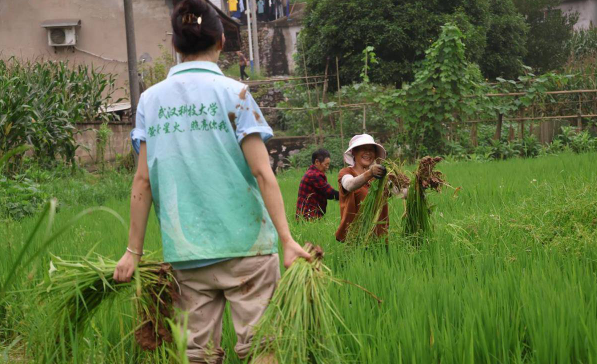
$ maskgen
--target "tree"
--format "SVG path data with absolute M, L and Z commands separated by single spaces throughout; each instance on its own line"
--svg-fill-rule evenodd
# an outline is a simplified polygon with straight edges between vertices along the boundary
M 573 25 L 578 21 L 578 14 L 563 14 L 561 10 L 555 7 L 562 3 L 562 0 L 515 0 L 514 2 L 519 12 L 524 15 L 529 28 L 527 47 L 527 54 L 524 60 L 525 64 L 535 69 L 540 73 L 556 69 L 562 66 L 567 60 L 569 53 L 567 45 L 574 33 Z
M 482 94 L 481 75 L 477 65 L 468 61 L 465 56 L 464 36 L 458 27 L 449 23 L 442 27 L 442 33 L 426 52 L 426 56 L 416 73 L 414 81 L 391 93 L 381 96 L 377 99 L 386 109 L 402 119 L 405 127 L 404 141 L 407 148 L 407 154 L 412 158 L 417 158 L 426 154 L 440 154 L 445 152 L 445 137 L 450 127 L 478 112 L 484 107 L 468 96 Z
M 440 27 L 447 22 L 451 22 L 458 26 L 463 33 L 467 60 L 480 63 L 483 59 L 495 57 L 494 51 L 504 59 L 497 66 L 504 64 L 510 68 L 507 72 L 494 71 L 490 63 L 487 68 L 494 74 L 500 75 L 512 73 L 513 65 L 519 63 L 524 51 L 517 42 L 505 41 L 492 41 L 496 35 L 489 32 L 491 24 L 497 24 L 508 29 L 510 38 L 525 36 L 524 29 L 521 25 L 521 20 L 507 11 L 492 13 L 493 3 L 500 1 L 511 5 L 511 0 L 315 0 L 309 0 L 304 27 L 300 34 L 298 52 L 304 52 L 309 73 L 323 73 L 327 58 L 339 57 L 341 68 L 340 72 L 343 83 L 355 82 L 359 77 L 357 70 L 361 68 L 360 52 L 368 46 L 374 46 L 380 63 L 371 70 L 370 78 L 372 82 L 401 85 L 403 81 L 413 80 L 414 66 L 423 59 L 425 51 L 440 34 Z M 302 53 L 298 59 L 298 65 L 303 66 Z M 487 51 L 488 44 L 498 44 L 492 48 Z
M 515 78 L 521 74 L 523 64 L 522 57 L 527 53 L 526 46 L 528 27 L 523 16 L 518 13 L 515 6 L 511 1 L 496 0 L 490 0 L 490 13 L 491 13 L 488 32 L 489 36 L 483 57 L 478 62 L 483 73 L 487 78 L 494 79 L 497 77 L 510 78 Z

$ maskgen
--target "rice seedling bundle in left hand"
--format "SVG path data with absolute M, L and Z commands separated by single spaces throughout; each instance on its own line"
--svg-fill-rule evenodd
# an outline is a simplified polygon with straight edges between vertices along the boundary
M 327 289 L 330 282 L 342 282 L 332 277 L 329 268 L 322 263 L 323 253 L 320 247 L 307 243 L 304 248 L 313 256 L 313 262 L 308 262 L 303 259 L 297 259 L 282 277 L 267 309 L 255 329 L 254 343 L 251 352 L 251 360 L 262 360 L 275 356 L 278 363 L 292 364 L 317 363 L 344 363 L 346 359 L 342 352 L 342 345 L 340 339 L 339 326 L 343 327 L 347 333 L 351 335 L 337 311 Z
M 112 276 L 118 262 L 97 255 L 92 259 L 88 256 L 67 260 L 52 255 L 50 269 L 44 279 L 44 283 L 35 288 L 40 310 L 44 311 L 45 321 L 39 325 L 41 355 L 51 362 L 59 362 L 61 358 L 67 357 L 72 347 L 84 331 L 94 314 L 101 305 L 116 299 L 130 299 L 129 295 L 119 294 L 124 292 L 135 293 L 135 303 L 137 311 L 137 324 L 134 330 L 135 340 L 144 350 L 154 350 L 165 342 L 172 342 L 172 334 L 166 320 L 173 315 L 172 303 L 176 296 L 175 282 L 170 265 L 152 261 L 141 261 L 130 283 L 115 282 Z
M 435 166 L 443 159 L 440 157 L 434 157 L 426 156 L 421 159 L 415 174 L 415 178 L 412 180 L 406 202 L 406 209 L 404 217 L 404 236 L 411 236 L 422 235 L 431 231 L 431 224 L 430 219 L 431 209 L 427 202 L 426 191 L 430 189 L 440 192 L 442 188 L 446 183 L 441 172 L 434 170 Z

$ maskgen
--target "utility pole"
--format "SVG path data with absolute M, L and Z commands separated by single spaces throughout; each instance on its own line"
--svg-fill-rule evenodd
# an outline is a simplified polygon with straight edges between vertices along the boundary
M 260 59 L 259 50 L 258 37 L 257 14 L 257 9 L 256 0 L 250 0 L 251 6 L 250 10 L 252 19 L 253 31 L 252 37 L 253 41 L 254 50 L 255 72 L 259 74 L 260 72 Z
M 250 0 L 247 3 L 247 7 L 246 11 L 248 32 L 249 56 L 250 64 L 251 68 L 251 72 L 254 72 L 253 47 L 252 42 L 251 15 L 251 10 L 250 12 L 251 5 Z
M 140 93 L 137 66 L 136 45 L 134 29 L 134 25 L 132 0 L 124 0 L 124 11 L 126 35 L 129 79 L 130 95 L 131 108 L 132 124 L 133 128 L 136 127 L 136 111 Z

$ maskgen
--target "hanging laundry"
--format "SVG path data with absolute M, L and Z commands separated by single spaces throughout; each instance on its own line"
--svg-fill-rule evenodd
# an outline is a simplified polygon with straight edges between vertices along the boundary
M 245 0 L 240 0 L 239 3 L 239 10 L 242 14 L 243 13 L 245 12 L 244 1 Z
M 232 12 L 236 12 L 238 8 L 238 0 L 229 0 L 229 11 Z
M 261 14 L 265 13 L 264 12 L 264 0 L 259 0 L 257 4 L 258 9 L 258 13 Z

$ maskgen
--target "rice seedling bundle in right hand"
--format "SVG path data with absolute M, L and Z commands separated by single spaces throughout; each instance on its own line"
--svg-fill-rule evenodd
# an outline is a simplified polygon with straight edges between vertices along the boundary
M 329 268 L 322 263 L 323 253 L 320 247 L 307 244 L 304 248 L 313 256 L 313 261 L 309 262 L 303 259 L 297 259 L 282 277 L 267 309 L 255 329 L 254 343 L 251 353 L 252 360 L 261 360 L 265 357 L 275 356 L 278 363 L 291 364 L 318 363 L 342 363 L 346 362 L 342 349 L 339 331 L 340 327 L 349 332 L 335 307 L 328 290 L 329 283 L 339 282 L 332 277 Z

